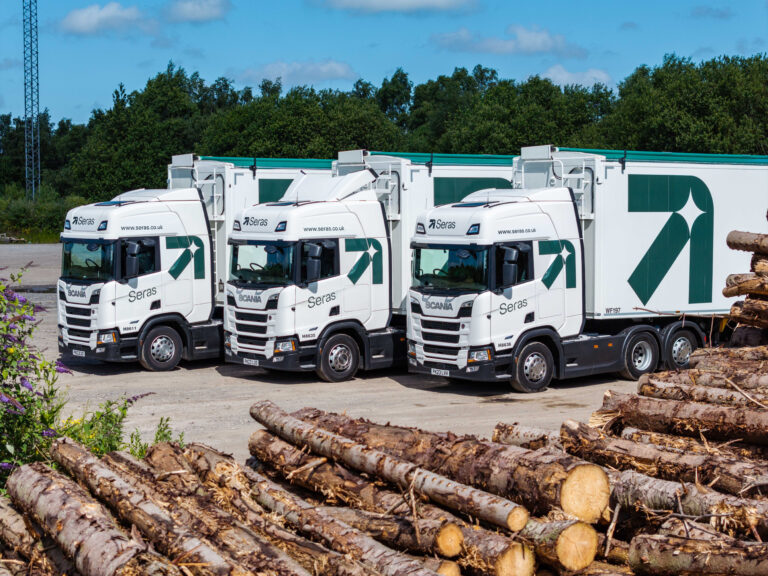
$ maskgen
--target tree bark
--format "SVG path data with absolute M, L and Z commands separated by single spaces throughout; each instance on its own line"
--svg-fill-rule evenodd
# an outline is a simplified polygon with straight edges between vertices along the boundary
M 768 534 L 768 502 L 737 497 L 720 493 L 702 486 L 690 483 L 669 481 L 650 477 L 632 470 L 628 470 L 621 472 L 610 472 L 613 489 L 611 502 L 620 504 L 624 510 L 642 514 L 646 511 L 682 512 L 687 515 L 704 519 L 711 518 L 711 522 L 719 529 L 728 530 L 736 530 L 743 534 L 751 535 L 755 529 L 764 537 Z
M 434 576 L 434 572 L 427 570 L 420 564 L 381 544 L 369 536 L 326 514 L 314 506 L 252 470 L 240 467 L 224 455 L 206 446 L 192 444 L 187 447 L 185 453 L 189 462 L 207 460 L 209 468 L 220 474 L 242 474 L 250 484 L 250 495 L 263 507 L 282 516 L 289 523 L 298 530 L 313 538 L 319 539 L 338 552 L 349 555 L 366 563 L 386 576 Z
M 293 482 L 351 506 L 374 512 L 386 512 L 409 515 L 409 508 L 402 495 L 383 489 L 336 464 L 326 463 L 307 468 L 318 459 L 260 429 L 252 435 L 249 442 L 250 451 L 257 458 L 273 467 Z M 521 574 L 529 566 L 533 570 L 532 556 L 527 546 L 476 526 L 469 526 L 448 512 L 429 504 L 418 503 L 418 517 L 451 522 L 460 525 L 464 538 L 465 553 L 459 563 L 470 568 L 472 572 L 482 574 Z M 580 522 L 571 521 L 570 525 L 554 522 L 554 526 L 538 527 L 542 522 L 532 519 L 518 535 L 533 546 L 540 561 L 558 567 L 566 566 L 570 570 L 578 570 L 589 564 L 594 557 L 590 544 L 594 530 Z
M 518 423 L 508 424 L 499 422 L 495 427 L 493 432 L 492 441 L 497 443 L 517 446 L 528 449 L 533 450 L 550 446 L 556 448 L 560 448 L 560 440 L 558 431 L 546 430 L 522 425 Z
M 749 492 L 748 484 L 755 479 L 768 475 L 768 466 L 752 462 L 747 462 L 713 454 L 684 454 L 677 451 L 668 451 L 654 445 L 634 442 L 626 439 L 609 437 L 598 430 L 572 420 L 566 420 L 561 426 L 561 441 L 568 452 L 600 464 L 622 470 L 633 469 L 653 477 L 679 481 L 698 482 L 738 496 Z
M 696 386 L 734 390 L 734 384 L 743 389 L 749 391 L 753 390 L 758 393 L 765 393 L 768 389 L 768 362 L 754 363 L 750 362 L 748 366 L 743 368 L 739 365 L 721 365 L 716 367 L 712 366 L 713 362 L 708 362 L 709 367 L 695 368 L 679 372 L 671 371 L 645 374 L 641 376 L 638 382 L 639 386 L 647 382 L 662 382 L 670 384 L 680 384 L 688 386 Z
M 81 487 L 71 480 L 40 463 L 33 463 L 19 468 L 10 475 L 6 486 L 14 504 L 37 522 L 74 562 L 77 569 L 83 576 L 125 576 L 143 574 L 150 576 L 181 576 L 181 571 L 166 559 L 148 552 L 141 546 L 123 534 L 109 516 L 108 512 Z
M 0 541 L 6 548 L 23 556 L 30 563 L 30 569 L 35 569 L 46 574 L 67 575 L 76 573 L 76 568 L 54 541 L 38 526 L 27 520 L 12 507 L 11 503 L 6 497 L 0 496 Z
M 739 323 L 759 328 L 768 328 L 768 312 L 764 302 L 748 299 L 747 300 L 736 302 L 732 305 L 729 315 L 730 319 Z
M 628 564 L 629 543 L 624 541 L 613 538 L 607 553 L 606 552 L 606 535 L 599 533 L 598 536 L 598 552 L 596 556 L 598 558 L 612 564 L 623 565 Z
M 309 572 L 283 551 L 253 531 L 216 505 L 182 455 L 178 448 L 163 442 L 151 448 L 145 461 L 138 461 L 128 453 L 112 452 L 101 460 L 126 481 L 152 498 L 158 505 L 162 506 L 177 525 L 186 527 L 195 533 L 203 536 L 234 562 L 255 573 L 268 572 L 289 576 L 309 576 Z
M 426 568 L 443 576 L 461 576 L 462 574 L 460 566 L 456 562 L 440 558 L 430 557 L 424 557 L 417 560 L 423 563 Z
M 684 520 L 677 518 L 671 518 L 664 522 L 659 529 L 658 534 L 698 540 L 706 540 L 716 542 L 722 542 L 729 545 L 735 544 L 738 540 L 728 535 L 716 531 L 709 525 L 689 520 Z
M 638 394 L 644 397 L 671 400 L 693 402 L 735 407 L 743 407 L 756 409 L 760 408 L 760 404 L 768 406 L 768 395 L 750 391 L 745 393 L 732 389 L 676 384 L 656 381 L 651 377 L 638 384 Z
M 528 520 L 528 511 L 523 507 L 506 499 L 463 484 L 422 468 L 410 462 L 313 426 L 286 413 L 269 401 L 262 401 L 251 406 L 251 416 L 273 432 L 296 444 L 309 446 L 313 451 L 326 457 L 337 459 L 358 470 L 378 476 L 387 481 L 397 485 L 404 490 L 412 490 L 438 503 L 498 526 L 515 531 L 520 530 Z
M 581 576 L 631 576 L 634 574 L 629 566 L 612 564 L 601 562 L 595 562 L 584 570 L 578 573 Z
M 447 558 L 457 557 L 462 550 L 463 536 L 458 526 L 452 523 L 424 518 L 418 520 L 418 531 L 407 518 L 364 511 L 344 507 L 324 506 L 320 510 L 360 531 L 368 534 L 377 540 L 395 549 L 429 555 L 435 554 Z
M 733 274 L 728 276 L 726 280 L 726 286 L 722 292 L 725 297 L 733 297 L 743 295 L 755 294 L 763 296 L 768 296 L 768 278 L 764 276 L 759 276 L 753 273 L 748 274 Z
M 630 544 L 630 567 L 640 574 L 661 575 L 677 574 L 684 575 L 700 575 L 763 576 L 768 573 L 768 545 L 761 543 L 734 542 L 730 546 L 720 542 L 683 538 L 667 535 L 636 535 Z
M 416 429 L 379 425 L 363 420 L 312 409 L 304 409 L 295 414 L 301 419 L 337 434 L 363 443 L 371 447 L 415 463 L 436 473 L 504 497 L 514 499 L 537 513 L 546 514 L 554 506 L 585 522 L 593 523 L 599 519 L 609 500 L 609 485 L 604 471 L 593 464 L 576 459 L 560 451 L 548 448 L 532 451 L 519 447 L 478 440 L 473 437 L 431 433 Z
M 617 412 L 625 425 L 644 428 L 652 431 L 697 437 L 704 432 L 710 439 L 728 440 L 739 439 L 751 444 L 766 446 L 768 442 L 768 411 L 759 409 L 749 409 L 658 399 L 619 393 L 610 390 L 605 393 L 602 410 Z
M 622 438 L 636 442 L 660 446 L 667 450 L 673 450 L 680 453 L 711 454 L 720 455 L 736 459 L 757 460 L 768 460 L 768 448 L 739 443 L 730 443 L 726 445 L 721 443 L 705 443 L 692 438 L 647 431 L 632 427 L 625 427 L 620 434 Z
M 768 255 L 768 234 L 762 234 L 738 231 L 731 231 L 728 235 L 726 239 L 727 244 L 731 249 L 735 250 L 759 253 L 763 255 Z
M 134 525 L 157 549 L 170 558 L 182 558 L 193 573 L 202 576 L 213 576 L 251 574 L 253 573 L 237 564 L 217 549 L 183 526 L 178 524 L 160 504 L 122 478 L 109 467 L 76 442 L 65 437 L 54 442 L 51 451 L 52 458 L 90 490 L 96 497 L 105 502 L 122 521 Z M 271 570 L 268 574 L 277 574 Z
M 763 255 L 759 254 L 754 254 L 751 260 L 751 271 L 759 275 L 764 277 L 768 276 L 768 256 Z
M 725 361 L 729 361 L 738 360 L 750 362 L 759 362 L 768 361 L 768 346 L 763 345 L 759 346 L 736 348 L 699 348 L 692 353 L 689 364 L 693 367 L 699 367 L 699 364 L 710 360 Z

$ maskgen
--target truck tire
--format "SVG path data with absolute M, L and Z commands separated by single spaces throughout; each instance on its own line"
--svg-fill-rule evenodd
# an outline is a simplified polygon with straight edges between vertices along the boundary
M 637 380 L 644 374 L 652 372 L 657 368 L 659 357 L 659 347 L 655 338 L 650 332 L 638 332 L 630 337 L 624 352 L 624 367 L 619 374 L 624 378 L 630 380 Z
M 144 339 L 139 352 L 139 362 L 146 369 L 150 371 L 167 371 L 176 367 L 181 359 L 182 349 L 183 344 L 181 338 L 176 330 L 168 326 L 156 326 L 149 331 Z
M 339 382 L 353 378 L 358 369 L 360 357 L 359 348 L 353 337 L 343 333 L 331 335 L 325 343 L 320 354 L 320 360 L 316 372 L 320 378 L 328 382 Z
M 546 345 L 540 342 L 532 342 L 525 345 L 516 359 L 510 383 L 513 389 L 518 392 L 527 393 L 541 392 L 546 389 L 552 380 L 554 369 L 554 361 L 552 353 Z
M 689 360 L 692 353 L 698 346 L 697 340 L 695 334 L 691 331 L 686 329 L 682 329 L 676 331 L 668 338 L 665 351 L 666 362 L 665 363 L 667 369 L 672 370 L 687 369 L 689 365 Z

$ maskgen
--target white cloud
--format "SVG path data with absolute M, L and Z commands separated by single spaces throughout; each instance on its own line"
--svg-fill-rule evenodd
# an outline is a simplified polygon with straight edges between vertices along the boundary
M 609 74 L 603 70 L 592 68 L 582 72 L 570 72 L 561 65 L 557 64 L 544 71 L 543 76 L 552 80 L 555 84 L 562 85 L 568 85 L 575 84 L 585 86 L 591 86 L 598 82 L 607 85 L 611 84 L 612 80 Z
M 345 80 L 357 78 L 356 74 L 349 64 L 331 59 L 319 61 L 295 61 L 291 62 L 277 61 L 262 67 L 249 69 L 241 74 L 242 82 L 257 83 L 265 78 L 273 80 L 279 77 L 282 81 L 283 86 L 310 85 L 336 80 Z
M 372 13 L 385 12 L 399 12 L 410 13 L 428 11 L 450 11 L 458 9 L 468 8 L 474 4 L 476 0 L 324 0 L 324 4 L 331 8 L 361 12 L 368 12 Z
M 169 20 L 173 22 L 196 22 L 196 23 L 213 21 L 223 19 L 228 11 L 232 8 L 230 0 L 174 0 L 167 8 L 166 12 Z
M 467 28 L 462 28 L 455 32 L 434 35 L 431 40 L 440 47 L 448 50 L 464 52 L 503 54 L 555 54 L 560 56 L 581 58 L 586 56 L 586 50 L 577 45 L 571 44 L 561 35 L 557 34 L 553 35 L 547 30 L 536 27 L 528 28 L 518 25 L 512 25 L 507 28 L 508 38 L 484 37 L 473 34 Z
M 81 9 L 72 10 L 65 16 L 60 25 L 63 31 L 70 34 L 86 36 L 91 35 L 97 35 L 109 32 L 118 31 L 124 32 L 137 31 L 146 32 L 149 24 L 136 6 L 126 7 L 117 2 L 109 2 L 102 7 L 98 4 L 94 4 Z

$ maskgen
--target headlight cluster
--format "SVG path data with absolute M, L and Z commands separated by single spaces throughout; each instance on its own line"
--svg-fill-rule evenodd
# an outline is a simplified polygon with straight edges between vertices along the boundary
M 117 333 L 113 331 L 111 332 L 99 333 L 97 341 L 98 345 L 110 343 L 117 343 Z
M 293 340 L 287 340 L 285 341 L 279 341 L 275 342 L 274 347 L 274 354 L 290 352 L 296 350 L 295 341 Z
M 416 356 L 416 344 L 413 342 L 409 341 L 408 344 L 408 355 L 414 357 Z
M 468 362 L 476 362 L 491 361 L 491 353 L 490 349 L 485 349 L 481 350 L 469 351 Z

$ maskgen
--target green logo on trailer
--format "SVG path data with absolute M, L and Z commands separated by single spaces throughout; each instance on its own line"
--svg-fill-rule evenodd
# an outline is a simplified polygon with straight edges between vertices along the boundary
M 166 237 L 166 249 L 184 249 L 170 268 L 169 273 L 174 279 L 178 279 L 187 267 L 190 262 L 194 261 L 194 279 L 205 279 L 205 259 L 204 244 L 201 238 L 193 236 L 177 236 L 173 237 Z
M 372 284 L 383 284 L 383 252 L 381 244 L 378 240 L 366 238 L 364 239 L 345 239 L 345 250 L 348 252 L 359 252 L 363 253 L 353 266 L 348 274 L 348 278 L 355 284 L 357 283 L 368 268 L 372 264 Z
M 690 176 L 629 175 L 628 208 L 629 213 L 670 213 L 668 219 L 628 279 L 630 285 L 643 304 L 647 304 L 690 240 L 689 281 L 689 304 L 712 302 L 713 264 L 714 209 L 710 191 L 701 179 Z
M 542 282 L 549 290 L 564 269 L 566 273 L 566 289 L 576 288 L 576 265 L 575 250 L 573 244 L 566 240 L 559 240 L 555 241 L 539 241 L 539 255 L 557 255 L 542 277 Z

